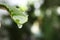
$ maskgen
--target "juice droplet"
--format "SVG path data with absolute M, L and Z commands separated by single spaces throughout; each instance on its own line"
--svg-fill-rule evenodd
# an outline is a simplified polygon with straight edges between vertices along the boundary
M 21 29 L 23 25 L 18 24 L 18 28 L 20 28 Z

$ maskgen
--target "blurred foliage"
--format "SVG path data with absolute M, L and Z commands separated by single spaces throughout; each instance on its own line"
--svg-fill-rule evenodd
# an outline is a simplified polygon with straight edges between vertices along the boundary
M 44 0 L 44 2 L 41 4 L 41 3 L 37 3 L 41 1 L 37 1 L 36 4 L 34 4 L 34 2 L 31 3 L 31 4 L 28 3 L 28 8 L 25 8 L 24 6 L 23 7 L 19 5 L 19 6 L 10 6 L 4 3 L 0 4 L 2 6 L 6 7 L 7 9 L 10 12 L 10 15 L 11 17 L 17 23 L 17 25 L 20 25 L 21 26 L 22 24 L 24 24 L 22 29 L 18 29 L 17 27 L 16 28 L 14 28 L 11 30 L 13 34 L 16 35 L 16 34 L 15 34 L 17 32 L 17 36 L 15 38 L 18 38 L 16 40 L 22 39 L 21 40 L 60 40 L 60 25 L 59 24 L 60 24 L 60 14 L 58 14 L 57 9 L 58 7 L 60 7 L 60 2 L 59 2 L 60 0 Z M 39 32 L 38 31 L 36 31 L 38 34 L 34 34 L 31 32 L 31 28 L 34 27 L 32 26 L 35 23 L 35 21 L 37 21 L 37 23 L 40 24 L 38 26 L 35 27 L 37 28 L 39 26 Z M 40 5 L 40 6 L 37 8 L 37 6 L 35 5 L 37 4 Z M 35 13 L 35 10 L 38 10 L 38 12 Z M 15 33 L 13 33 L 14 30 L 15 30 Z M 36 15 L 38 15 L 37 17 Z M 27 23 L 25 23 L 26 21 Z M 37 24 L 35 24 L 36 26 Z M 42 31 L 41 33 L 40 31 Z M 36 9 L 35 6 L 36 6 Z M 28 13 L 26 14 L 26 13 Z M 27 14 L 29 14 L 27 15 Z M 30 15 L 28 16 L 28 15 Z M 28 22 L 27 21 L 28 20 Z M 16 24 L 15 25 L 16 26 Z M 16 30 L 18 30 L 16 31 Z M 34 1 L 34 0 L 33 0 Z M 25 23 L 25 24 L 24 23 Z M 35 29 L 34 30 L 35 30 Z M 42 35 L 42 36 L 41 36 Z M 17 37 L 18 36 L 18 37 Z

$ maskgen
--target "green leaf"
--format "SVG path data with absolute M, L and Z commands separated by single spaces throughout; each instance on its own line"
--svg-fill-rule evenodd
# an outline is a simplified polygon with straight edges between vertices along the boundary
M 23 10 L 18 10 L 21 8 L 16 8 L 15 6 L 11 7 L 13 6 L 8 5 L 5 3 L 0 3 L 0 7 L 2 5 L 6 8 L 7 8 L 10 13 L 11 18 L 13 19 L 18 26 L 20 28 L 21 28 L 23 24 L 27 22 L 28 18 L 28 16 L 25 11 L 26 10 L 21 11 Z

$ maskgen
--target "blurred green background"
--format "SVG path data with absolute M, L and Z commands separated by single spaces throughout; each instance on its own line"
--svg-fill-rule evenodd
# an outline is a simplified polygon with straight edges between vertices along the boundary
M 12 0 L 14 1 L 11 0 L 7 1 L 9 0 L 5 0 L 5 2 L 7 2 L 9 5 L 14 6 L 15 6 L 20 3 L 21 5 L 18 6 L 24 5 L 24 8 L 21 9 L 26 10 L 26 12 L 29 16 L 28 17 L 28 21 L 24 24 L 22 28 L 19 28 L 16 24 L 11 18 L 4 8 L 0 7 L 0 9 L 1 9 L 5 10 L 3 11 L 0 10 L 0 13 L 2 13 L 5 15 L 4 13 L 7 13 L 8 15 L 2 17 L 3 18 L 2 23 L 2 27 L 5 26 L 3 27 L 7 27 L 8 31 L 9 29 L 11 33 L 9 33 L 13 36 L 11 36 L 11 40 L 60 40 L 60 0 L 20 0 L 16 1 Z M 0 0 L 0 2 L 3 2 L 4 0 Z M 0 14 L 0 16 L 3 15 L 1 14 Z M 16 4 L 16 2 L 17 2 L 17 3 Z

